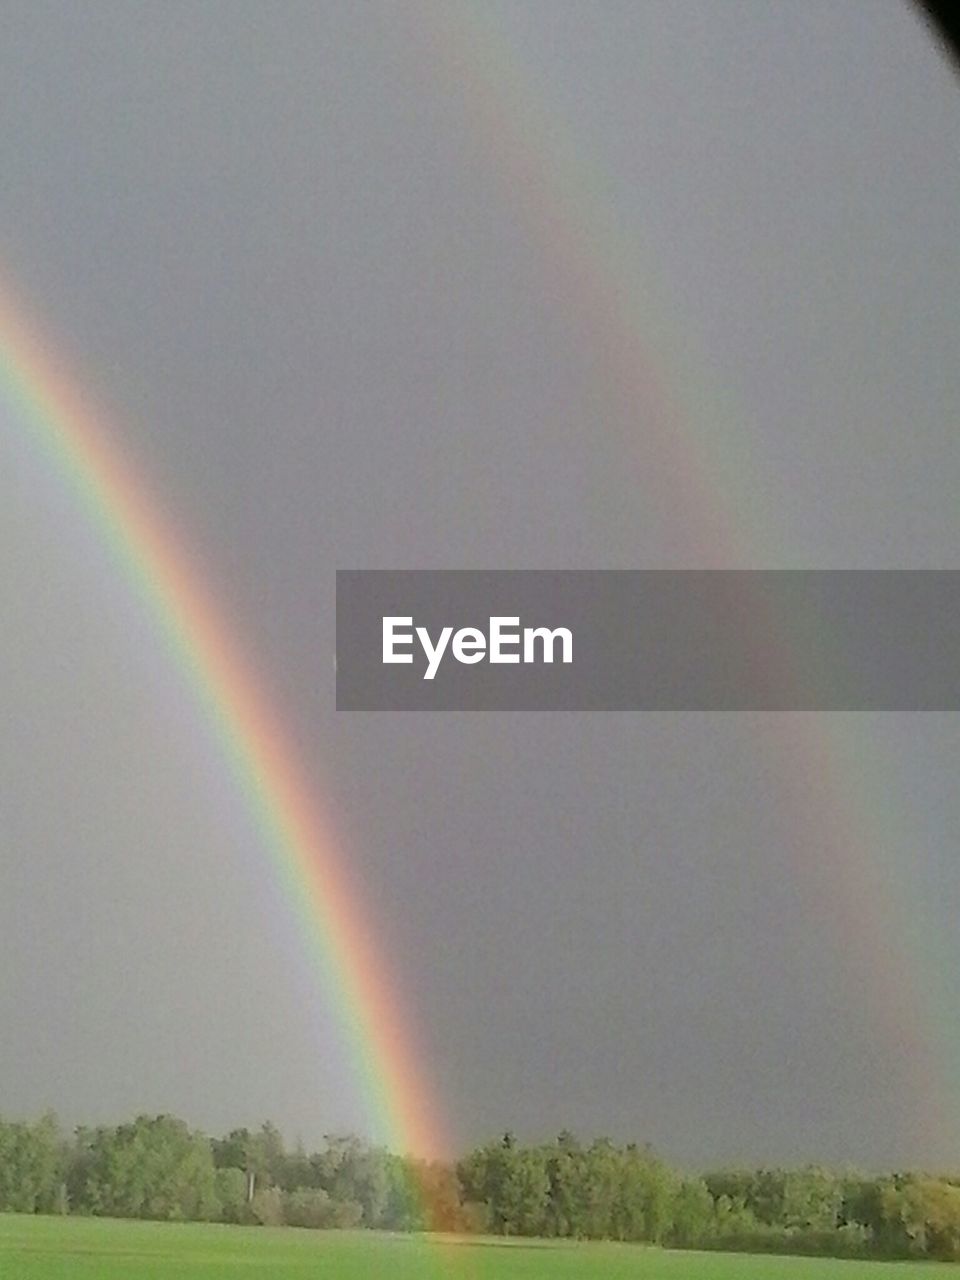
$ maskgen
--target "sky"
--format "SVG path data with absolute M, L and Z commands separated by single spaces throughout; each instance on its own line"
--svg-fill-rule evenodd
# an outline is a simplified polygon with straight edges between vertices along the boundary
M 882 1166 L 960 1162 L 960 1025 L 952 977 L 960 960 L 958 721 L 954 714 L 337 713 L 334 709 L 335 568 L 957 568 L 960 245 L 960 82 L 913 9 L 901 2 L 547 0 L 477 3 L 49 3 L 6 4 L 0 46 L 0 268 L 144 477 L 250 658 L 344 847 L 392 981 L 410 1005 L 427 1093 L 457 1150 L 511 1128 L 528 1140 L 573 1131 L 650 1143 L 681 1165 L 817 1161 Z M 238 788 L 148 615 L 9 405 L 0 403 L 0 1113 L 99 1123 L 167 1109 L 215 1133 L 268 1118 L 304 1142 L 370 1125 L 329 994 L 320 987 Z

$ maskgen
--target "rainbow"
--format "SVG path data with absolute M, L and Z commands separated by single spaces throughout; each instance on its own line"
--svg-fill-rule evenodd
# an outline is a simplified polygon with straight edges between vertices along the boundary
M 623 453 L 636 455 L 642 442 L 645 478 L 655 489 L 665 482 L 678 499 L 670 563 L 650 567 L 709 568 L 790 567 L 794 562 L 769 509 L 771 486 L 726 389 L 705 378 L 706 358 L 697 360 L 688 326 L 681 345 L 667 319 L 669 294 L 645 255 L 636 228 L 624 229 L 617 218 L 607 175 L 592 168 L 560 110 L 548 100 L 490 8 L 474 0 L 422 0 L 428 17 L 410 33 L 440 93 L 460 111 L 472 150 L 498 184 L 503 204 L 525 231 L 531 256 L 549 295 L 566 298 L 584 350 L 592 354 L 598 399 L 620 431 Z M 893 777 L 888 777 L 853 713 L 749 716 L 749 728 L 764 755 L 779 760 L 782 810 L 789 830 L 803 834 L 796 869 L 798 909 L 845 954 L 843 978 L 854 1001 L 867 1008 L 890 1048 L 890 1071 L 912 1111 L 906 1140 L 944 1151 L 945 1132 L 955 1139 L 960 1050 L 956 1034 L 957 998 L 946 990 L 942 964 L 924 963 L 923 955 L 949 955 L 951 947 L 930 938 L 930 914 L 914 879 L 898 871 L 891 848 Z M 766 656 L 790 680 L 793 637 L 783 636 Z
M 25 310 L 6 287 L 0 294 L 0 391 L 51 466 L 67 484 L 136 595 L 143 601 L 216 737 L 225 761 L 245 798 L 273 867 L 298 919 L 303 940 L 338 1012 L 367 1111 L 379 1139 L 396 1151 L 434 1158 L 448 1148 L 417 1056 L 400 996 L 387 982 L 388 969 L 372 942 L 373 924 L 351 880 L 345 856 L 316 803 L 283 730 L 205 584 L 199 579 L 175 530 L 166 522 L 95 408 L 42 343 Z

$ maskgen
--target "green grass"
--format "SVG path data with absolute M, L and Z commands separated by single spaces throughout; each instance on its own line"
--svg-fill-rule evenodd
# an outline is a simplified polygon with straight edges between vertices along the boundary
M 354 1232 L 312 1232 L 291 1230 L 0 1215 L 0 1277 L 4 1280 L 245 1280 L 300 1280 L 303 1276 L 341 1280 L 433 1280 L 654 1280 L 935 1280 L 935 1276 L 960 1278 L 960 1266 L 919 1263 L 886 1263 L 664 1251 L 634 1246 L 503 1240 L 488 1238 L 459 1240 Z

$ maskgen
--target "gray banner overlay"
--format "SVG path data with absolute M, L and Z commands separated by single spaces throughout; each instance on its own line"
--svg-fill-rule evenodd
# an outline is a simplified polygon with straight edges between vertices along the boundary
M 392 571 L 337 571 L 337 709 L 348 710 L 950 710 L 960 709 L 960 571 L 919 570 L 759 571 Z M 384 662 L 384 633 L 392 656 L 411 661 Z

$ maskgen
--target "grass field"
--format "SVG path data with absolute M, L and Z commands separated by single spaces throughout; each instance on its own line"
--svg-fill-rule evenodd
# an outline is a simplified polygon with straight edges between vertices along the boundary
M 947 1276 L 960 1280 L 960 1264 L 844 1262 L 831 1260 L 664 1251 L 633 1246 L 474 1239 L 458 1241 L 371 1233 L 332 1232 L 31 1217 L 0 1215 L 0 1277 L 4 1280 L 225 1280 L 229 1277 L 271 1280 L 329 1277 L 333 1280 L 431 1280 L 449 1277 L 459 1280 L 888 1280 L 930 1280 Z

